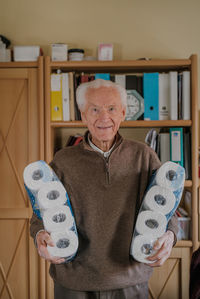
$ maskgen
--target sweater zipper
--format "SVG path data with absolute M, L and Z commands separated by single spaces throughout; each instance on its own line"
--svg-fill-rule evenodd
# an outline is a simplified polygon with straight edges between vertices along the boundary
M 109 183 L 110 180 L 109 179 L 109 159 L 107 158 L 105 158 L 106 166 L 106 181 L 108 185 Z

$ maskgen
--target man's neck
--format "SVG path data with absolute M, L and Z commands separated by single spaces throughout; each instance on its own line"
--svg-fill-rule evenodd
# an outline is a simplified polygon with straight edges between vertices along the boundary
M 114 139 L 110 141 L 101 141 L 101 142 L 97 140 L 92 137 L 91 140 L 93 144 L 104 152 L 108 152 L 112 147 L 115 141 L 115 139 Z

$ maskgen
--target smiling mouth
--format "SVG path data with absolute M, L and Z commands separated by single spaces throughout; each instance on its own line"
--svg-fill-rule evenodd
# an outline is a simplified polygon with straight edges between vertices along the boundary
M 104 130 L 112 128 L 112 126 L 108 126 L 104 127 L 96 127 L 99 129 Z

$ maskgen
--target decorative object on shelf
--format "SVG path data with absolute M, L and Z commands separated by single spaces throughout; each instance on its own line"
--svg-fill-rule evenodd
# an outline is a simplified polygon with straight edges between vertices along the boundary
M 98 46 L 98 60 L 109 61 L 113 60 L 113 45 L 109 43 L 100 43 Z
M 13 47 L 14 61 L 37 61 L 37 60 L 40 55 L 40 47 L 38 46 L 15 46 Z
M 135 90 L 127 90 L 127 107 L 125 120 L 137 120 L 144 112 L 144 100 L 142 96 Z
M 2 40 L 0 36 L 0 62 L 5 62 L 6 60 L 6 45 Z
M 82 49 L 76 48 L 72 48 L 74 49 L 70 49 L 68 50 L 69 60 L 74 61 L 80 61 L 84 59 L 84 50 Z
M 60 43 L 56 43 L 51 45 L 51 57 L 52 61 L 67 61 L 68 57 L 68 45 L 66 44 Z

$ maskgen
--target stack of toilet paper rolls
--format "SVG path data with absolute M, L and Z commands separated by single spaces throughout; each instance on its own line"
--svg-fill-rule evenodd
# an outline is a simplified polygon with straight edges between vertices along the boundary
M 78 236 L 74 217 L 67 192 L 50 166 L 45 161 L 37 161 L 28 165 L 24 170 L 23 177 L 24 175 L 24 184 L 30 200 L 34 212 L 38 218 L 43 220 L 44 227 L 47 232 L 50 233 L 52 239 L 55 245 L 55 247 L 47 246 L 49 253 L 53 256 L 65 258 L 66 263 L 67 262 L 73 259 L 78 249 Z
M 184 186 L 185 176 L 185 171 L 183 167 L 173 162 L 170 161 L 163 164 L 153 175 L 144 198 L 137 218 L 132 240 L 131 244 L 130 253 L 134 259 L 140 262 L 148 263 L 152 263 L 152 261 L 148 261 L 146 258 L 154 254 L 155 252 L 153 248 L 155 241 L 164 234 L 167 228 L 168 221 L 169 221 L 177 208 L 180 202 Z

